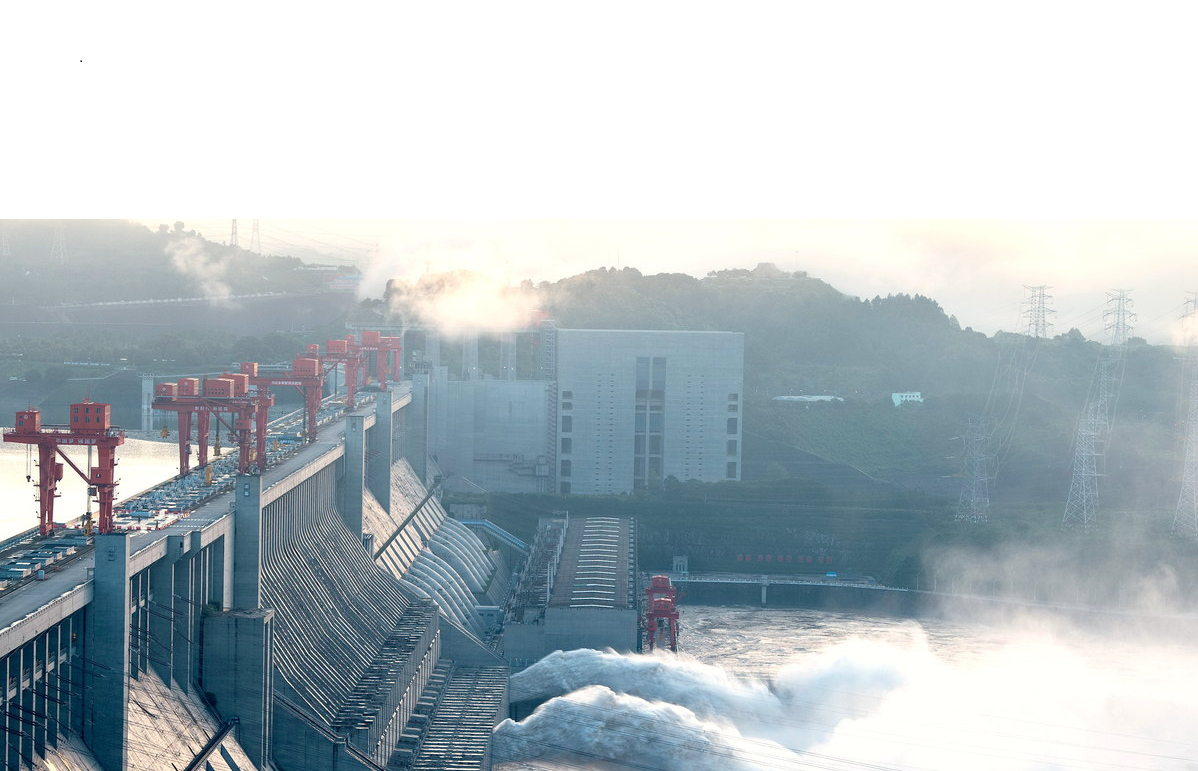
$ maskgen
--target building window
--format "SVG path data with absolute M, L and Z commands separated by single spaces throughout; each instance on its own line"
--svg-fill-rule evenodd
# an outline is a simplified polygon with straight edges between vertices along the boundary
M 565 433 L 572 432 L 572 416 L 562 416 L 561 421 L 561 431 Z M 734 420 L 735 419 L 730 419 L 730 425 Z
M 561 452 L 564 454 L 568 454 L 572 452 L 572 438 L 567 437 L 561 439 Z
M 728 462 L 726 465 L 726 479 L 736 479 L 737 473 L 737 462 Z
M 727 433 L 731 435 L 737 433 L 738 423 L 738 418 L 727 418 Z
M 560 493 L 564 495 L 571 493 L 571 482 L 560 482 Z
M 728 401 L 733 402 L 738 401 L 738 394 L 734 393 L 732 393 L 728 395 Z
M 568 460 L 562 460 L 560 463 L 560 477 L 570 477 L 572 474 L 572 461 Z
M 564 410 L 571 410 L 572 408 L 572 402 L 562 402 L 561 407 Z
M 727 441 L 727 455 L 736 455 L 737 453 L 738 443 L 736 439 L 731 439 Z
M 663 437 L 659 434 L 651 434 L 649 437 L 649 454 L 660 455 L 663 453 Z
M 562 391 L 560 396 L 564 399 L 571 399 L 573 396 L 572 391 Z
M 729 413 L 738 413 L 738 404 L 730 404 L 726 406 Z

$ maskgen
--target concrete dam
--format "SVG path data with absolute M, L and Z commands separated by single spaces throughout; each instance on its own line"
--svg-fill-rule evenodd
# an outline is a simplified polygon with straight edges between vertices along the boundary
M 44 579 L 26 581 L 0 593 L 0 654 L 7 680 L 3 695 L 3 769 L 235 771 L 369 771 L 489 769 L 491 728 L 507 714 L 507 666 L 493 648 L 497 618 L 488 610 L 503 603 L 510 575 L 498 551 L 490 549 L 468 528 L 448 517 L 426 482 L 423 417 L 406 385 L 377 392 L 372 406 L 344 414 L 321 428 L 319 438 L 261 472 L 237 475 L 231 487 L 159 531 L 97 533 L 92 544 L 60 535 L 43 540 Z

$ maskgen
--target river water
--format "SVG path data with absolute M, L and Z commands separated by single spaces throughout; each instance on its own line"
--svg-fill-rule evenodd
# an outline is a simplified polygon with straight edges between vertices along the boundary
M 808 610 L 683 606 L 683 653 L 631 656 L 585 651 L 555 654 L 512 678 L 512 700 L 552 697 L 536 713 L 517 724 L 508 720 L 496 730 L 497 771 L 635 768 L 667 771 L 733 769 L 901 769 L 912 771 L 979 769 L 1198 769 L 1198 656 L 1190 641 L 1117 638 L 1042 619 L 993 626 L 975 622 L 923 621 Z
M 37 449 L 23 445 L 0 442 L 0 540 L 38 525 L 38 505 L 36 501 Z M 172 443 L 148 441 L 129 438 L 117 451 L 117 503 L 176 475 L 178 468 L 178 447 Z M 57 522 L 71 521 L 82 515 L 87 507 L 86 483 L 68 466 L 64 470 L 64 477 L 58 484 L 60 495 L 55 504 L 55 518 Z M 71 447 L 65 449 L 72 461 L 82 469 L 87 470 L 87 448 Z M 33 477 L 27 482 L 26 475 Z

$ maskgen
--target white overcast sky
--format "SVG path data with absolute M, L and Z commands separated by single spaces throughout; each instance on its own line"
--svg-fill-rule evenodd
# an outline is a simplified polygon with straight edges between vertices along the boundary
M 550 280 L 601 265 L 693 273 L 766 261 L 807 271 L 852 295 L 924 292 L 965 324 L 987 332 L 1016 327 L 1023 284 L 1051 284 L 1058 333 L 1074 326 L 1099 339 L 1105 290 L 1132 289 L 1140 335 L 1166 343 L 1188 291 L 1198 289 L 1198 127 L 1194 112 L 1195 18 L 1185 4 L 797 2 L 782 3 L 354 3 L 335 6 L 276 3 L 14 3 L 4 8 L 0 71 L 4 73 L 0 217 L 126 217 L 149 223 L 183 221 L 217 240 L 227 240 L 228 220 L 238 216 L 243 245 L 257 216 L 265 247 L 310 246 L 346 259 L 377 255 L 369 275 L 414 275 L 430 268 L 473 268 L 511 279 Z

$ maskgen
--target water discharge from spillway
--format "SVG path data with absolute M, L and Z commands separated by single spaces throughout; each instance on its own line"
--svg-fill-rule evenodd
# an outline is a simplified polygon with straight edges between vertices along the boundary
M 797 655 L 765 676 L 738 676 L 685 654 L 624 655 L 587 650 L 553 654 L 512 678 L 511 701 L 547 701 L 521 722 L 505 721 L 495 730 L 495 758 L 501 771 L 629 768 L 674 771 L 801 769 L 863 769 L 948 770 L 1198 769 L 1198 708 L 1194 699 L 1196 654 L 1175 647 L 1065 642 L 1040 636 L 1011 635 L 970 655 L 947 654 L 911 623 L 905 640 L 848 639 Z

